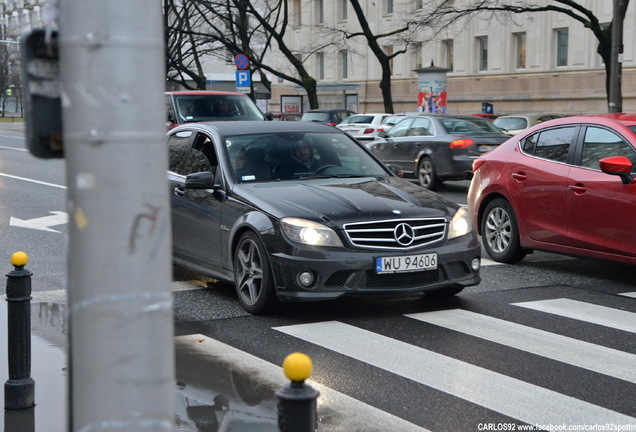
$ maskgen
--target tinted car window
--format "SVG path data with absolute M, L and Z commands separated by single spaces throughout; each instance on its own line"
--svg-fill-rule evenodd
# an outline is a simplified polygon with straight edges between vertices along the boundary
M 274 179 L 282 164 L 292 156 L 293 149 L 304 143 L 310 143 L 316 165 L 323 170 L 313 174 L 319 175 L 323 171 L 334 175 L 351 176 L 386 176 L 387 172 L 361 147 L 347 136 L 340 133 L 265 133 L 261 134 L 227 136 L 225 144 L 235 169 L 236 180 L 240 182 L 255 182 Z M 244 163 L 239 167 L 237 161 L 244 150 Z M 254 159 L 250 160 L 252 154 Z
M 374 118 L 374 116 L 370 115 L 353 115 L 344 121 L 348 124 L 365 124 L 372 123 Z
M 548 159 L 559 162 L 567 162 L 568 155 L 575 127 L 568 127 L 564 128 L 560 128 L 543 131 L 539 134 L 535 148 L 534 155 L 538 157 Z
M 389 137 L 402 137 L 407 136 L 408 132 L 412 119 L 408 118 L 402 120 L 396 124 L 392 128 L 388 134 Z
M 432 135 L 431 128 L 431 121 L 427 118 L 415 118 L 412 123 L 408 133 L 409 136 L 427 136 Z
M 169 156 L 169 170 L 181 175 L 185 175 L 185 165 L 188 152 L 192 145 L 194 134 L 190 131 L 182 132 L 170 136 L 168 140 Z
M 624 156 L 630 159 L 632 164 L 636 164 L 636 154 L 632 146 L 621 137 L 615 133 L 608 130 L 596 127 L 588 127 L 586 130 L 583 144 L 581 166 L 599 169 L 599 160 L 606 157 L 615 156 Z
M 247 96 L 239 95 L 201 95 L 193 94 L 191 95 L 174 95 L 174 110 L 178 123 L 227 120 L 229 119 L 236 120 L 264 120 L 263 116 L 254 103 Z

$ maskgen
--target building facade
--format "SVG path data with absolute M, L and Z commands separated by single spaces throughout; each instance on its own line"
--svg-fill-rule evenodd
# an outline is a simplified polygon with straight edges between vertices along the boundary
M 476 113 L 481 111 L 483 102 L 491 103 L 496 114 L 537 111 L 570 114 L 608 112 L 604 65 L 597 51 L 598 42 L 591 31 L 566 14 L 554 12 L 539 12 L 509 15 L 482 13 L 472 18 L 458 21 L 440 31 L 424 26 L 381 41 L 384 52 L 390 53 L 407 50 L 392 60 L 392 92 L 395 112 L 418 112 L 418 70 L 432 65 L 446 69 L 447 109 L 449 113 Z M 379 85 L 381 70 L 377 60 L 362 37 L 342 38 L 342 31 L 355 32 L 360 30 L 360 25 L 348 0 L 291 0 L 294 25 L 286 40 L 318 81 L 321 108 L 352 106 L 354 101 L 357 112 L 383 112 L 383 103 Z M 377 0 L 360 2 L 374 34 L 386 33 L 403 26 L 408 20 L 417 21 L 417 17 L 425 17 L 432 2 L 420 0 Z M 636 14 L 631 4 L 624 22 L 624 47 L 622 69 L 623 111 L 636 111 L 636 96 L 633 85 L 636 79 L 635 44 Z M 613 2 L 605 0 L 580 0 L 579 4 L 593 11 L 602 25 L 612 21 Z M 297 86 L 275 81 L 271 104 L 273 110 L 279 109 L 281 96 L 301 95 L 305 92 Z M 455 9 L 461 9 L 462 0 L 456 0 Z M 280 67 L 286 69 L 285 60 L 281 58 Z

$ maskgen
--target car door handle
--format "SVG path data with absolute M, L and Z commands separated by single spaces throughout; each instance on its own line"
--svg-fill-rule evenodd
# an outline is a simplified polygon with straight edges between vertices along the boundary
M 526 173 L 512 173 L 512 177 L 517 180 L 522 181 L 526 180 L 527 178 L 528 177 L 524 174 Z
M 174 190 L 174 194 L 180 197 L 184 197 L 186 193 L 185 189 L 182 187 L 175 187 Z
M 577 195 L 585 193 L 587 189 L 586 188 L 584 185 L 580 184 L 573 184 L 575 185 L 570 185 L 569 188 L 572 191 Z

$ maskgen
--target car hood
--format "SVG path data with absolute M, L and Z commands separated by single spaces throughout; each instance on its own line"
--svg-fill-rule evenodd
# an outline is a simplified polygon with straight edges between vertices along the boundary
M 325 179 L 305 180 L 301 182 L 287 181 L 237 185 L 235 190 L 240 197 L 266 212 L 277 218 L 288 217 L 303 218 L 339 226 L 345 223 L 363 220 L 421 217 L 452 217 L 459 206 L 452 202 L 411 182 L 395 177 L 378 178 L 367 177 L 348 179 Z

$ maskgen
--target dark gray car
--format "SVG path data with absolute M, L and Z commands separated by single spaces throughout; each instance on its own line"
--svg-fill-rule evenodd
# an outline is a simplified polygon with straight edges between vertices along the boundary
M 422 292 L 436 296 L 457 294 L 466 286 L 478 284 L 481 246 L 464 209 L 436 194 L 398 177 L 371 155 L 361 144 L 337 128 L 305 122 L 266 122 L 247 121 L 190 124 L 177 127 L 168 133 L 169 166 L 168 177 L 172 199 L 173 254 L 176 265 L 234 284 L 241 304 L 250 313 L 265 313 L 279 301 L 305 301 L 334 299 L 338 297 Z
M 399 166 L 403 171 L 405 177 L 417 178 L 423 187 L 433 190 L 442 181 L 470 179 L 472 175 L 472 161 L 480 155 L 495 148 L 511 137 L 487 120 L 473 116 L 461 116 L 423 114 L 406 117 L 395 125 L 384 137 L 366 144 L 370 151 L 384 163 Z

